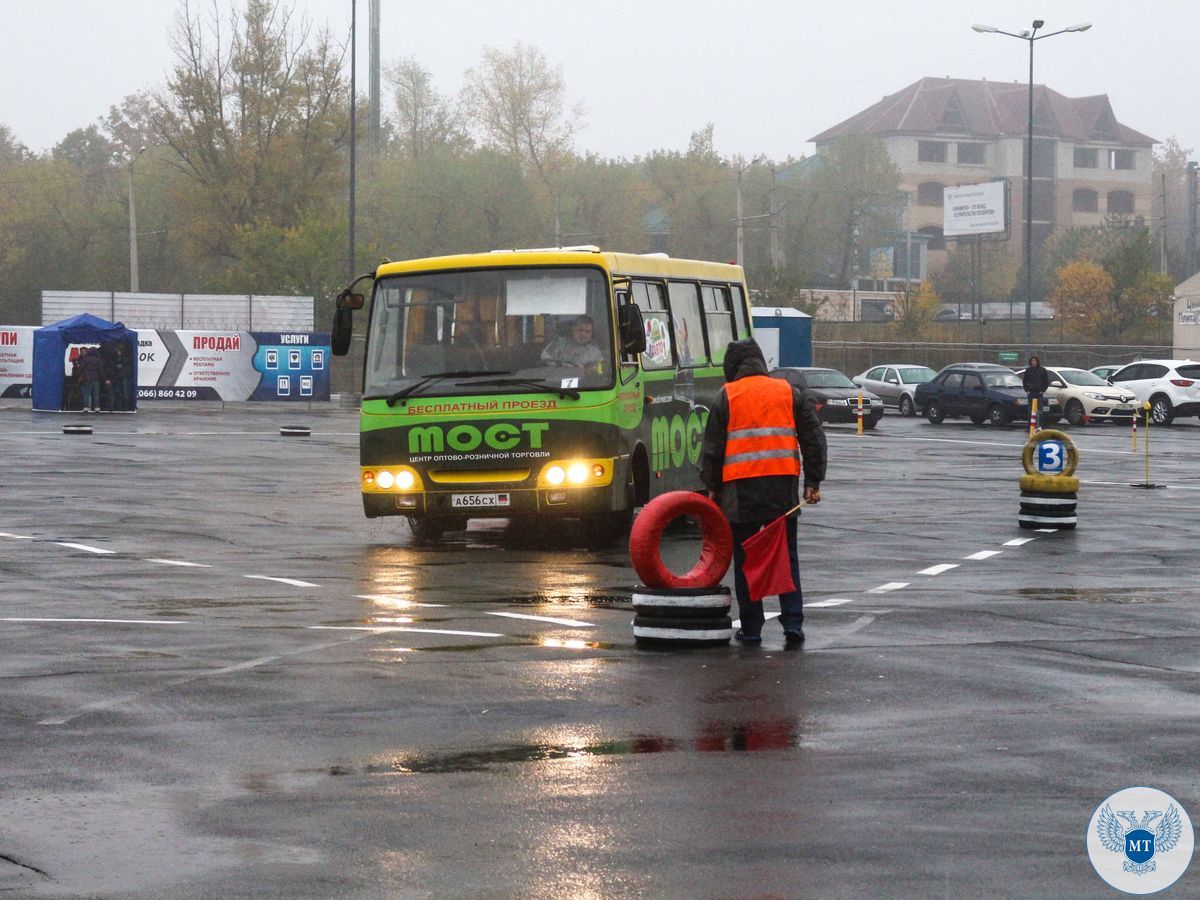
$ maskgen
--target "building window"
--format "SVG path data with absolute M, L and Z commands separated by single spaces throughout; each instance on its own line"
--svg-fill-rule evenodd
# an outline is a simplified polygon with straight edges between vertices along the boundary
M 963 143 L 961 142 L 957 144 L 957 163 L 962 164 L 981 165 L 985 164 L 985 145 L 981 143 Z
M 1107 196 L 1107 212 L 1110 214 L 1118 214 L 1125 215 L 1134 213 L 1134 196 L 1132 192 L 1126 191 L 1112 191 Z
M 1114 149 L 1109 151 L 1109 168 L 1115 170 L 1130 170 L 1134 169 L 1134 151 Z
M 926 245 L 928 250 L 946 250 L 946 241 L 942 227 L 932 226 L 927 226 L 919 229 L 918 233 L 930 237 Z
M 929 141 L 918 141 L 918 159 L 920 162 L 943 163 L 947 162 L 947 144 L 943 142 Z
M 939 182 L 925 182 L 918 185 L 917 192 L 917 204 L 923 206 L 931 206 L 940 207 L 944 205 L 944 185 Z
M 1098 212 L 1099 207 L 1098 200 L 1099 195 L 1097 191 L 1088 189 L 1076 189 L 1073 194 L 1072 210 L 1076 212 Z
M 1097 148 L 1080 148 L 1078 147 L 1074 149 L 1074 167 L 1077 168 L 1095 169 L 1099 167 Z

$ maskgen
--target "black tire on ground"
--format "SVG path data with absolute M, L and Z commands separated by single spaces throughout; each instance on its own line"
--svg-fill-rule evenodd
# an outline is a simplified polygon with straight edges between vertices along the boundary
M 1001 405 L 997 404 L 992 404 L 988 410 L 987 417 L 990 423 L 997 426 L 1003 426 L 1009 424 L 1011 418 Z
M 710 588 L 650 588 L 640 585 L 635 588 L 632 598 L 634 613 L 643 618 L 677 618 L 682 619 L 711 618 L 726 615 L 731 607 L 732 595 L 730 589 L 722 585 Z
M 309 437 L 311 433 L 311 429 L 307 426 L 281 426 L 279 430 L 280 435 L 286 437 Z
M 732 637 L 732 621 L 728 615 L 703 618 L 679 618 L 635 616 L 633 623 L 635 642 L 638 647 L 677 648 L 689 648 L 728 645 Z
M 899 409 L 900 416 L 914 416 L 916 413 L 915 405 L 911 397 L 906 394 L 900 398 Z
M 423 516 L 419 517 L 409 516 L 407 520 L 414 537 L 419 543 L 437 543 L 446 531 L 463 530 L 467 522 L 462 518 Z
M 64 425 L 62 429 L 63 434 L 72 435 L 89 435 L 93 434 L 93 428 L 89 425 Z
M 1083 424 L 1085 419 L 1085 411 L 1081 402 L 1072 398 L 1067 403 L 1065 411 L 1066 418 L 1068 423 L 1074 426 L 1078 426 Z
M 941 424 L 944 420 L 944 414 L 941 407 L 940 402 L 936 400 L 932 400 L 926 405 L 925 414 L 928 420 L 932 424 Z
M 983 425 L 987 418 L 986 416 L 978 414 L 971 414 L 969 417 L 971 422 L 976 425 Z
M 1045 528 L 1060 530 L 1068 530 L 1076 528 L 1077 516 L 1077 493 L 1062 493 L 1032 492 L 1023 490 L 1021 494 L 1020 509 L 1018 517 L 1019 527 L 1028 529 Z
M 1166 396 L 1158 395 L 1150 399 L 1151 406 L 1149 413 L 1151 421 L 1154 425 L 1171 425 L 1175 417 L 1172 403 Z

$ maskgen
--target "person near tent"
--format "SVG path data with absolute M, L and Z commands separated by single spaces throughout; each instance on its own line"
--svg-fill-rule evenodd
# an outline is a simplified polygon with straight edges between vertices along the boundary
M 105 380 L 104 362 L 98 349 L 93 347 L 89 347 L 82 350 L 79 364 L 83 395 L 83 408 L 85 412 L 97 412 L 100 408 L 100 395 L 101 385 Z
M 83 410 L 82 379 L 82 370 L 80 362 L 86 348 L 77 348 L 75 355 L 71 362 L 71 375 L 63 379 L 63 391 L 62 410 Z
M 701 446 L 701 478 L 712 499 L 719 504 L 730 523 L 733 536 L 735 593 L 739 606 L 740 627 L 735 636 L 740 642 L 759 644 L 765 619 L 760 594 L 755 598 L 747 581 L 745 542 L 769 525 L 786 531 L 786 569 L 790 569 L 790 587 L 778 592 L 781 610 L 780 620 L 788 647 L 797 648 L 804 642 L 802 594 L 799 572 L 796 519 L 790 515 L 800 507 L 800 481 L 803 474 L 803 503 L 820 503 L 820 484 L 825 478 L 827 451 L 825 436 L 811 400 L 782 379 L 770 378 L 762 350 L 752 338 L 729 342 L 723 362 L 726 383 L 712 403 Z
M 129 355 L 124 341 L 113 340 L 105 342 L 102 346 L 101 354 L 106 366 L 106 381 L 109 386 L 108 410 L 117 411 L 127 411 L 129 407 Z

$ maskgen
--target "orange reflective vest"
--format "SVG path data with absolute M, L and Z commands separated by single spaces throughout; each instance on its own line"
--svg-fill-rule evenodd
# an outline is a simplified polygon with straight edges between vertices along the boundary
M 763 476 L 781 475 L 800 476 L 801 467 L 793 409 L 793 390 L 787 381 L 763 375 L 742 378 L 724 385 L 729 405 L 729 413 L 722 478 L 724 482 Z

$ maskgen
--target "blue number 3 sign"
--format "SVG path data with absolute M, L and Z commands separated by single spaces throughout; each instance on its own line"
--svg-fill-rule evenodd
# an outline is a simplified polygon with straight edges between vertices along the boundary
M 1067 455 L 1066 446 L 1062 441 L 1040 441 L 1037 446 L 1036 462 L 1038 471 L 1042 474 L 1061 474 L 1064 470 Z

